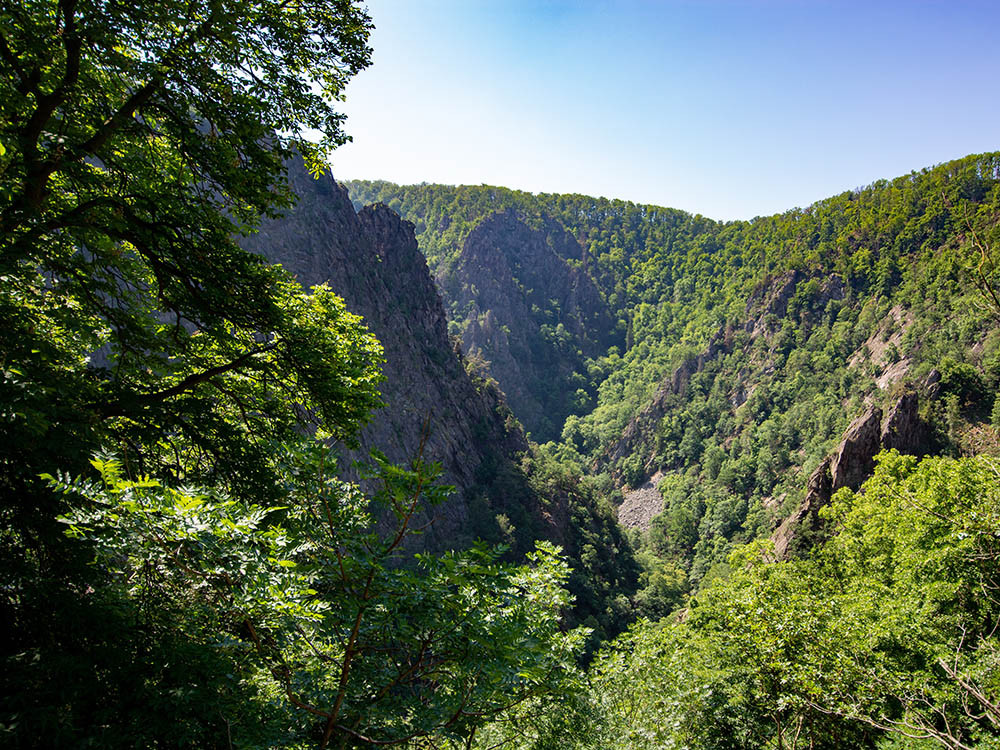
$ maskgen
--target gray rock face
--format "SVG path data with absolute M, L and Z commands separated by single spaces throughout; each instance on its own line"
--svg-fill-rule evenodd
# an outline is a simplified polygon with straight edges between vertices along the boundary
M 306 287 L 326 283 L 345 300 L 349 310 L 360 315 L 385 348 L 382 393 L 386 405 L 361 432 L 362 457 L 375 447 L 395 463 L 406 464 L 417 455 L 425 422 L 429 428 L 423 459 L 441 463 L 443 470 L 442 482 L 457 486 L 456 496 L 435 510 L 435 520 L 428 532 L 430 547 L 449 547 L 467 543 L 476 532 L 470 519 L 469 502 L 486 463 L 492 470 L 528 447 L 525 439 L 496 390 L 467 376 L 462 360 L 449 344 L 444 309 L 414 237 L 413 227 L 385 206 L 366 207 L 356 214 L 346 191 L 327 174 L 315 181 L 299 163 L 289 169 L 291 185 L 300 198 L 295 208 L 279 219 L 265 222 L 259 233 L 245 240 L 244 246 L 283 266 Z
M 880 436 L 882 448 L 889 450 L 894 449 L 904 454 L 919 455 L 928 449 L 929 432 L 928 427 L 918 414 L 919 398 L 915 392 L 908 392 L 899 398 L 889 410 Z
M 822 462 L 809 478 L 805 498 L 798 508 L 784 520 L 772 535 L 777 559 L 787 558 L 806 530 L 819 530 L 822 522 L 818 515 L 819 509 L 827 505 L 835 492 L 845 487 L 856 491 L 875 469 L 874 456 L 883 449 L 895 449 L 902 453 L 919 455 L 927 445 L 928 428 L 918 415 L 918 394 L 910 392 L 903 395 L 890 407 L 884 421 L 881 409 L 871 406 L 848 427 L 838 448 Z
M 488 374 L 498 381 L 514 413 L 539 442 L 559 437 L 558 430 L 572 409 L 574 392 L 587 381 L 584 358 L 604 353 L 612 340 L 614 321 L 595 284 L 584 271 L 567 260 L 585 261 L 585 250 L 561 225 L 548 219 L 539 230 L 531 228 L 512 210 L 490 215 L 468 235 L 457 263 L 437 277 L 441 290 L 463 322 L 462 347 L 468 354 L 488 361 Z
M 658 487 L 663 474 L 657 473 L 641 486 L 631 491 L 623 491 L 623 502 L 618 508 L 618 520 L 621 525 L 627 528 L 648 531 L 651 526 L 653 518 L 664 510 L 664 501 Z
M 834 492 L 843 487 L 858 488 L 874 469 L 874 457 L 881 448 L 881 429 L 882 411 L 875 407 L 870 407 L 867 411 L 853 421 L 844 434 L 842 441 L 833 455 L 830 465 L 831 488 Z

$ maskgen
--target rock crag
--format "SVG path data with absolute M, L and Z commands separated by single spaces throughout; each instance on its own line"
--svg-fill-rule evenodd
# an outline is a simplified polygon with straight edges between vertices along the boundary
M 282 217 L 264 222 L 259 232 L 245 240 L 244 246 L 283 266 L 305 287 L 326 283 L 345 300 L 349 310 L 360 315 L 385 348 L 384 380 L 381 390 L 386 407 L 376 412 L 360 436 L 362 449 L 348 458 L 365 457 L 370 449 L 378 449 L 395 463 L 405 464 L 417 456 L 425 423 L 424 459 L 442 464 L 442 482 L 456 486 L 456 496 L 435 510 L 435 520 L 428 532 L 430 547 L 463 546 L 475 536 L 489 534 L 499 508 L 470 510 L 474 497 L 498 470 L 527 448 L 526 439 L 497 390 L 467 374 L 460 354 L 450 345 L 443 305 L 415 240 L 412 225 L 383 205 L 369 206 L 356 213 L 345 190 L 326 174 L 316 181 L 298 163 L 289 169 L 290 182 L 299 199 L 295 207 Z
M 574 261 L 585 262 L 585 250 L 561 225 L 552 220 L 543 220 L 540 228 L 532 228 L 512 210 L 490 215 L 471 231 L 454 266 L 439 273 L 438 282 L 453 311 L 453 318 L 461 322 L 462 348 L 470 357 L 483 360 L 488 374 L 498 382 L 515 414 L 539 443 L 558 438 L 561 426 L 576 405 L 575 399 L 588 397 L 577 393 L 588 382 L 584 358 L 603 354 L 613 340 L 614 320 L 593 280 Z
M 929 430 L 918 414 L 918 395 L 911 392 L 903 395 L 888 409 L 884 420 L 882 410 L 872 405 L 848 427 L 837 449 L 820 463 L 808 480 L 805 499 L 779 526 L 772 534 L 776 558 L 784 559 L 790 556 L 806 532 L 821 530 L 822 522 L 818 514 L 820 509 L 827 505 L 835 492 L 845 487 L 856 491 L 875 469 L 874 457 L 883 449 L 894 449 L 902 453 L 919 455 L 927 445 Z

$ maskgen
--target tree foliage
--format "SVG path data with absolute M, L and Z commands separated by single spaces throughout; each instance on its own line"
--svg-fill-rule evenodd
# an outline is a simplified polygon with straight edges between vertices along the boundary
M 731 555 L 732 574 L 696 596 L 682 622 L 639 625 L 601 654 L 592 672 L 594 699 L 605 717 L 593 747 L 905 747 L 992 748 L 1000 741 L 1000 674 L 998 670 L 1000 475 L 995 458 L 923 459 L 883 452 L 876 473 L 859 494 L 841 491 L 828 513 L 838 532 L 806 559 L 773 563 L 767 543 L 753 543 Z
M 382 490 L 373 497 L 338 479 L 329 443 L 348 443 L 379 400 L 381 346 L 327 287 L 305 291 L 283 271 L 238 247 L 238 237 L 291 204 L 284 166 L 295 157 L 319 171 L 329 150 L 346 139 L 335 107 L 347 80 L 369 62 L 367 13 L 351 0 L 300 2 L 123 3 L 32 1 L 0 4 L 0 439 L 2 609 L 9 630 L 0 682 L 0 733 L 11 746 L 351 747 L 414 742 L 468 743 L 485 719 L 573 686 L 575 657 L 583 632 L 561 632 L 567 569 L 552 546 L 540 546 L 523 566 L 499 564 L 498 549 L 479 547 L 449 556 L 412 558 L 412 519 L 419 506 L 442 498 L 429 466 L 378 468 Z
M 499 189 L 353 185 L 414 219 L 431 264 L 447 270 L 469 229 L 492 211 L 515 209 L 534 227 L 556 220 L 583 244 L 562 260 L 590 276 L 616 318 L 595 339 L 616 344 L 586 358 L 544 289 L 530 290 L 542 357 L 572 359 L 572 373 L 544 384 L 560 411 L 547 429 L 563 438 L 524 459 L 546 516 L 566 532 L 573 573 L 553 546 L 541 543 L 522 565 L 501 561 L 502 548 L 482 546 L 441 556 L 410 554 L 417 510 L 444 497 L 426 464 L 403 469 L 377 461 L 374 495 L 340 479 L 330 443 L 349 443 L 378 399 L 380 346 L 329 288 L 301 289 L 286 273 L 241 250 L 237 238 L 293 202 L 283 178 L 289 158 L 303 158 L 314 172 L 345 137 L 333 100 L 369 61 L 367 13 L 351 0 L 180 3 L 0 0 L 0 608 L 7 630 L 0 673 L 0 736 L 11 746 L 367 747 L 683 747 L 1000 746 L 998 468 L 989 457 L 917 460 L 887 453 L 863 493 L 840 493 L 826 519 L 836 534 L 803 559 L 775 563 L 760 536 L 802 483 L 888 366 L 901 364 L 918 378 L 937 365 L 939 401 L 927 408 L 953 449 L 1000 385 L 995 289 L 1000 170 L 997 154 L 977 156 L 850 192 L 783 215 L 722 224 L 678 211 L 580 196 L 532 195 Z M 638 566 L 607 502 L 619 480 L 637 484 L 662 469 L 664 505 Z M 596 656 L 586 691 L 576 661 L 595 644 L 561 622 L 573 592 L 600 636 L 614 633 L 638 611 L 659 621 L 641 623 Z M 623 428 L 655 396 L 662 408 L 636 445 L 609 460 Z M 495 526 L 523 548 L 520 494 Z M 581 480 L 578 470 L 596 463 L 614 473 Z M 518 484 L 490 475 L 497 492 Z
M 286 161 L 300 150 L 313 165 L 345 137 L 329 101 L 368 60 L 368 17 L 351 3 L 109 3 L 39 1 L 1 6 L 0 248 L 3 279 L 4 441 L 18 451 L 4 464 L 8 475 L 36 462 L 32 451 L 50 451 L 48 466 L 110 435 L 141 471 L 172 465 L 175 473 L 219 475 L 249 487 L 259 482 L 267 462 L 261 435 L 290 435 L 306 413 L 340 438 L 349 438 L 358 422 L 376 402 L 378 346 L 326 291 L 307 298 L 284 274 L 238 248 L 236 237 L 292 200 L 282 179 Z M 298 135 L 309 126 L 325 134 L 315 145 Z M 167 456 L 150 449 L 162 438 L 171 445 Z
M 211 489 L 171 488 L 150 479 L 126 480 L 117 458 L 96 460 L 100 481 L 51 481 L 58 489 L 75 497 L 74 510 L 62 518 L 72 538 L 90 541 L 115 581 L 140 608 L 139 616 L 162 617 L 162 613 L 141 611 L 146 606 L 174 606 L 173 623 L 193 644 L 231 656 L 235 677 L 251 697 L 249 705 L 224 717 L 240 745 L 265 730 L 269 745 L 291 746 L 319 737 L 318 747 L 362 747 L 409 744 L 425 738 L 465 745 L 486 718 L 496 719 L 527 700 L 575 690 L 576 659 L 585 631 L 560 632 L 560 616 L 570 599 L 563 586 L 570 571 L 553 546 L 541 542 L 523 566 L 497 564 L 501 550 L 481 546 L 440 556 L 418 555 L 415 565 L 407 564 L 406 541 L 415 531 L 411 523 L 424 504 L 441 502 L 447 490 L 431 484 L 435 468 L 418 464 L 410 471 L 382 463 L 379 472 L 382 489 L 372 498 L 325 472 L 323 451 L 312 449 L 313 461 L 303 461 L 304 454 L 289 455 L 289 470 L 297 474 L 284 508 L 249 505 Z M 270 720 L 268 726 L 241 726 L 255 709 Z M 386 515 L 395 520 L 390 526 L 375 521 Z M 285 710 L 267 709 L 277 701 Z

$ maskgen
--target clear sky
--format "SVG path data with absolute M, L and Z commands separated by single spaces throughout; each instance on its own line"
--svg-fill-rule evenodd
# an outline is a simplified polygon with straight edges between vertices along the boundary
M 1000 0 L 498 0 L 369 0 L 367 5 L 375 23 L 373 65 L 350 83 L 343 106 L 354 141 L 335 152 L 332 161 L 336 178 L 385 179 L 400 183 L 494 184 L 536 192 L 572 192 L 675 207 L 717 219 L 744 219 L 800 207 L 843 191 L 972 153 L 1000 150 Z

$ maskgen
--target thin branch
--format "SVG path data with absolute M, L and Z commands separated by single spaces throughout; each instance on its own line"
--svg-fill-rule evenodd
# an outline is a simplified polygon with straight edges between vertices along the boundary
M 129 401 L 116 401 L 101 406 L 97 409 L 103 418 L 115 416 L 126 416 L 134 411 L 136 407 L 141 407 L 146 405 L 163 401 L 191 390 L 200 384 L 213 378 L 239 368 L 246 364 L 253 358 L 276 348 L 279 343 L 275 341 L 263 347 L 247 352 L 233 361 L 190 375 L 175 385 L 157 392 L 139 395 Z
M 944 670 L 949 677 L 956 682 L 965 691 L 976 699 L 983 707 L 988 714 L 991 722 L 996 726 L 1000 726 L 1000 706 L 992 701 L 975 685 L 961 676 L 957 671 L 943 659 L 939 659 L 938 663 Z

